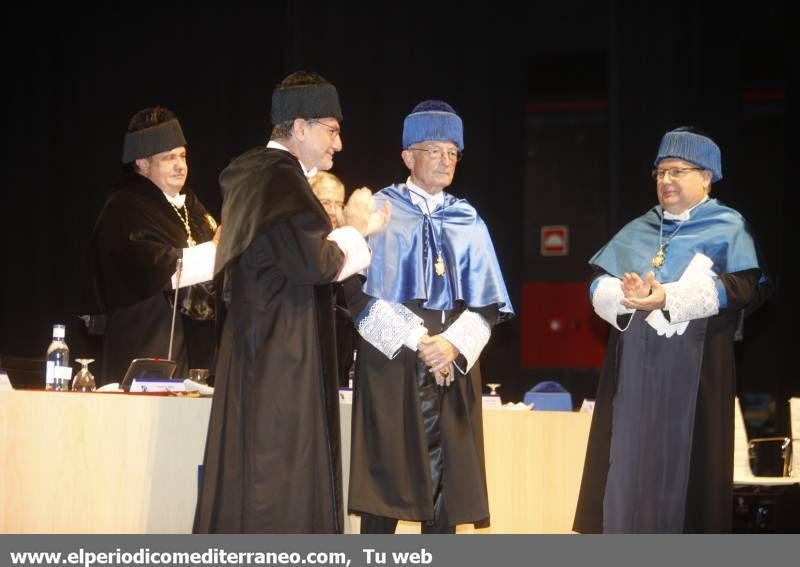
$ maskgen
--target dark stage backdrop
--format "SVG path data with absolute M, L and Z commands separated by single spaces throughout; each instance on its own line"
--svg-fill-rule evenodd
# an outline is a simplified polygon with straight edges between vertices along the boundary
M 525 283 L 586 280 L 586 257 L 625 222 L 653 204 L 656 199 L 647 175 L 660 134 L 686 122 L 706 128 L 722 146 L 726 178 L 719 186 L 719 197 L 745 213 L 762 242 L 778 290 L 764 310 L 753 318 L 740 353 L 741 387 L 786 395 L 799 389 L 789 361 L 787 304 L 782 284 L 791 231 L 784 214 L 796 201 L 785 189 L 784 124 L 793 100 L 787 86 L 793 63 L 787 58 L 790 14 L 782 2 L 765 2 L 745 13 L 736 7 L 685 2 L 652 8 L 632 1 L 583 4 L 531 3 L 522 11 L 499 5 L 466 8 L 458 4 L 371 4 L 272 2 L 267 5 L 201 7 L 189 2 L 132 7 L 118 15 L 79 8 L 14 8 L 4 20 L 3 49 L 5 80 L 6 181 L 2 196 L 2 277 L 0 281 L 0 355 L 43 356 L 54 322 L 65 322 L 73 357 L 96 353 L 97 346 L 77 318 L 82 259 L 96 215 L 119 174 L 122 138 L 130 115 L 144 107 L 161 103 L 178 113 L 189 143 L 189 183 L 216 216 L 221 205 L 216 177 L 231 158 L 267 138 L 271 88 L 291 70 L 315 70 L 338 86 L 343 105 L 343 152 L 336 157 L 333 171 L 351 188 L 364 185 L 377 189 L 406 177 L 399 155 L 402 119 L 421 99 L 440 98 L 449 101 L 464 118 L 466 150 L 451 191 L 475 204 L 491 230 L 514 304 L 520 313 Z M 500 393 L 513 400 L 541 379 L 558 379 L 568 384 L 578 399 L 593 394 L 598 371 L 584 368 L 528 368 L 521 365 L 520 319 L 498 327 L 483 360 L 484 381 L 504 383 Z M 539 225 L 559 218 L 573 226 L 574 254 L 554 265 L 533 256 Z M 604 107 L 559 114 L 550 103 L 604 100 Z

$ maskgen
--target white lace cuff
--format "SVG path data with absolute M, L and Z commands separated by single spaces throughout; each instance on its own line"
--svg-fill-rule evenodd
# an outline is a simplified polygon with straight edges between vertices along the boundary
M 392 359 L 396 356 L 411 334 L 422 330 L 420 337 L 428 331 L 422 325 L 423 320 L 402 304 L 379 299 L 372 299 L 356 319 L 356 327 L 360 335 L 368 342 L 388 358 Z
M 368 266 L 371 260 L 371 253 L 364 237 L 354 228 L 350 226 L 343 226 L 332 231 L 327 237 L 327 239 L 336 243 L 345 255 L 345 261 L 338 275 L 336 276 L 335 281 L 341 281 L 359 272 Z
M 711 269 L 713 262 L 705 255 L 698 253 L 692 259 L 679 280 L 675 282 L 664 284 L 666 297 L 664 310 L 670 313 L 670 322 L 674 324 L 715 315 L 719 312 L 719 298 L 716 287 L 715 276 Z
M 719 301 L 714 279 L 708 276 L 701 276 L 687 277 L 683 276 L 678 282 L 664 284 L 666 298 L 664 310 L 669 312 L 671 324 L 686 322 L 693 319 L 704 318 L 717 314 L 719 310 Z
M 456 366 L 464 375 L 469 371 L 476 361 L 491 336 L 491 328 L 488 322 L 479 314 L 466 309 L 441 335 L 458 349 L 465 358 L 467 362 L 466 368 L 460 368 L 456 362 Z
M 609 276 L 604 276 L 598 279 L 592 299 L 592 304 L 597 315 L 619 330 L 624 331 L 628 325 L 623 328 L 619 327 L 617 319 L 619 315 L 631 314 L 636 310 L 627 308 L 620 303 L 624 296 L 621 285 L 621 279 Z
M 423 335 L 427 334 L 427 328 L 422 326 L 418 326 L 411 329 L 407 335 L 404 340 L 404 345 L 410 349 L 414 351 L 418 351 L 419 342 Z

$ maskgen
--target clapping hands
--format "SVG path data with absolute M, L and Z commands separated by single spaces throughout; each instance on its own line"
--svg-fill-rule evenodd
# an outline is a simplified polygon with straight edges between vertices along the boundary
M 391 204 L 387 201 L 380 210 L 375 210 L 375 205 L 374 198 L 370 190 L 365 186 L 354 191 L 344 208 L 344 224 L 355 227 L 364 237 L 382 231 L 388 224 L 391 214 Z
M 637 273 L 624 273 L 621 285 L 624 296 L 621 302 L 626 308 L 646 311 L 651 311 L 664 308 L 665 302 L 665 292 L 663 286 L 655 279 L 654 272 L 649 271 L 643 280 Z

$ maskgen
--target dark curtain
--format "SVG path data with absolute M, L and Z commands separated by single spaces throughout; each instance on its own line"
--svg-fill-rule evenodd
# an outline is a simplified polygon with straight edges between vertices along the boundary
M 526 106 L 538 77 L 528 59 L 586 52 L 607 54 L 608 143 L 595 149 L 608 155 L 606 206 L 594 212 L 610 234 L 656 201 L 648 174 L 659 137 L 666 129 L 688 123 L 703 127 L 722 145 L 726 179 L 718 187 L 718 197 L 746 214 L 762 243 L 779 291 L 747 327 L 749 341 L 742 350 L 740 380 L 791 391 L 789 373 L 781 281 L 789 231 L 783 219 L 793 197 L 784 188 L 784 125 L 791 99 L 785 80 L 792 72 L 788 56 L 788 9 L 780 2 L 766 2 L 746 12 L 734 6 L 688 1 L 667 7 L 611 0 L 580 7 L 534 2 L 521 12 L 508 7 L 418 4 L 358 5 L 305 2 L 274 2 L 267 5 L 200 5 L 186 2 L 131 8 L 121 15 L 106 7 L 13 7 L 4 20 L 6 182 L 1 195 L 0 353 L 43 357 L 54 322 L 65 322 L 73 357 L 97 354 L 97 341 L 83 331 L 78 304 L 82 259 L 96 215 L 119 174 L 122 137 L 132 113 L 159 103 L 177 112 L 188 140 L 190 172 L 188 183 L 216 216 L 221 203 L 216 177 L 231 158 L 268 138 L 271 89 L 292 70 L 315 70 L 337 85 L 342 100 L 344 152 L 336 156 L 334 168 L 349 190 L 365 184 L 375 190 L 407 176 L 399 156 L 402 120 L 417 102 L 431 98 L 447 99 L 464 118 L 466 149 L 451 191 L 472 201 L 490 228 L 515 308 L 520 309 L 520 291 L 525 278 L 525 199 L 537 202 L 537 184 L 525 185 Z M 483 359 L 484 381 L 508 384 L 503 391 L 518 399 L 541 375 L 519 368 L 519 322 L 499 325 Z M 750 69 L 765 69 L 776 58 L 781 66 L 779 111 L 761 115 L 743 102 L 744 93 L 755 88 Z M 555 168 L 581 168 L 584 156 L 565 153 L 557 158 Z M 766 45 L 766 57 L 746 57 Z

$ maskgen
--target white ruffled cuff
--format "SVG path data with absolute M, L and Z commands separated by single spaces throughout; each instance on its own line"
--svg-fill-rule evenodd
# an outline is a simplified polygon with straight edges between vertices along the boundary
M 394 359 L 407 341 L 413 341 L 413 336 L 419 335 L 413 346 L 408 348 L 416 349 L 419 339 L 428 330 L 422 325 L 423 320 L 402 304 L 379 299 L 372 299 L 355 320 L 356 327 L 359 333 L 364 339 L 388 358 Z
M 427 329 L 422 326 L 411 328 L 408 334 L 404 340 L 404 345 L 413 351 L 417 352 L 421 337 L 427 333 Z
M 621 304 L 624 294 L 622 290 L 620 279 L 612 276 L 603 276 L 598 279 L 592 299 L 592 304 L 597 315 L 619 330 L 624 331 L 630 323 L 623 328 L 619 327 L 618 322 L 618 316 L 626 314 L 632 314 L 636 310 L 627 308 Z
M 466 368 L 461 368 L 456 361 L 455 366 L 464 374 L 468 372 L 478 359 L 491 334 L 491 328 L 488 322 L 479 314 L 466 309 L 441 335 L 458 349 L 465 358 L 467 362 Z
M 716 277 L 711 270 L 713 263 L 709 258 L 701 254 L 696 254 L 678 281 L 664 284 L 666 296 L 664 310 L 669 312 L 671 324 L 687 322 L 693 319 L 704 318 L 715 315 L 719 312 L 719 298 L 715 281 Z
M 371 260 L 371 254 L 365 239 L 359 231 L 349 225 L 334 229 L 327 237 L 327 239 L 336 243 L 345 255 L 345 261 L 338 275 L 336 276 L 335 281 L 341 281 L 359 272 L 367 267 Z
M 675 334 L 682 335 L 687 328 L 689 323 L 688 321 L 676 323 L 672 323 L 666 319 L 662 310 L 656 310 L 650 311 L 650 314 L 645 318 L 645 322 L 649 324 L 652 328 L 656 330 L 657 334 L 669 338 Z
M 671 323 L 681 323 L 696 319 L 709 317 L 715 315 L 719 312 L 719 300 L 713 277 L 704 276 L 696 278 L 682 279 L 677 282 L 664 284 L 666 298 L 664 310 L 669 312 Z

